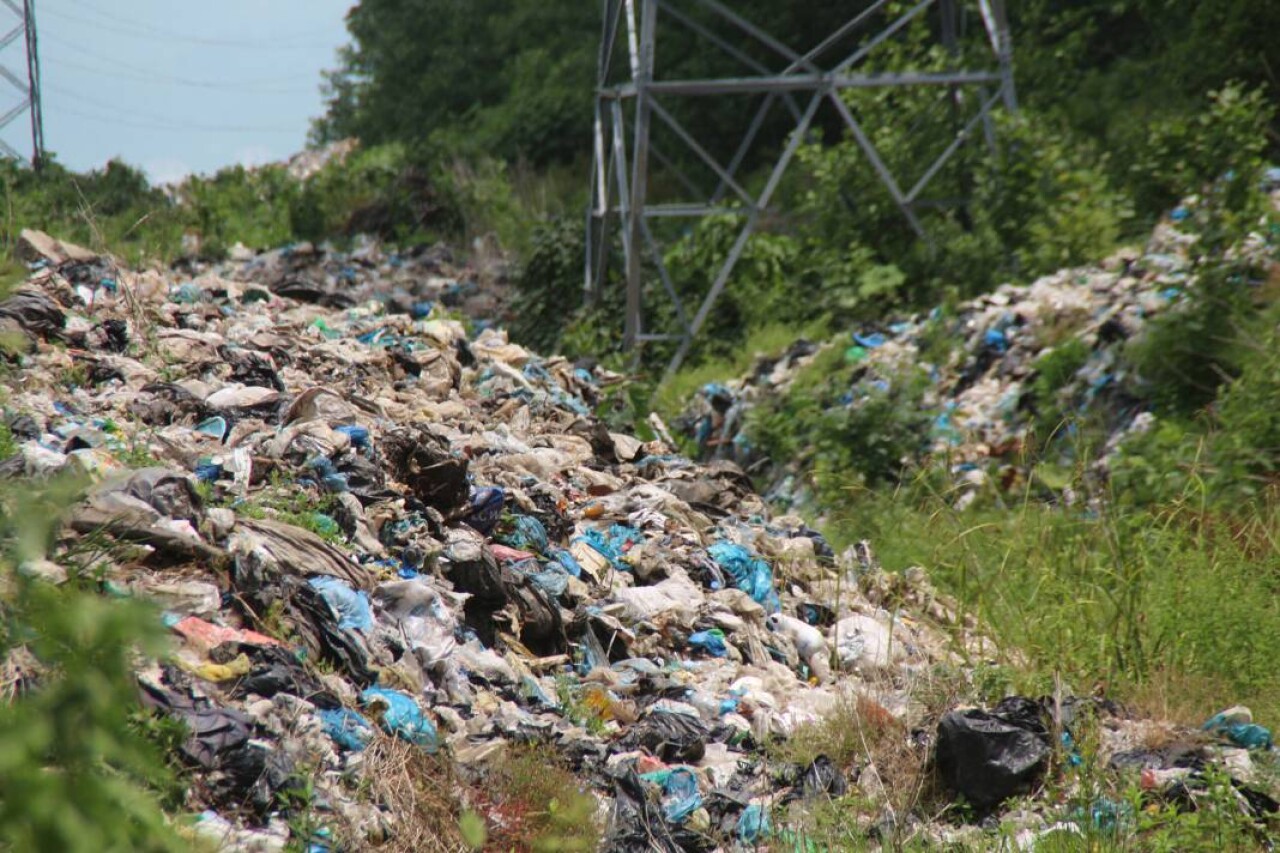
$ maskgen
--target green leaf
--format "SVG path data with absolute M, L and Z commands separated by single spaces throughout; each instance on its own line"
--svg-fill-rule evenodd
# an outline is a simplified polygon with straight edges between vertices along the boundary
M 474 811 L 465 811 L 459 820 L 459 831 L 464 841 L 471 849 L 480 850 L 487 841 L 487 831 L 484 819 Z

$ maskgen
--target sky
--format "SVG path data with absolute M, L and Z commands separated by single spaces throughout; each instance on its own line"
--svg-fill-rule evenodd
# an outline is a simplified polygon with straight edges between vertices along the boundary
M 98 168 L 114 157 L 143 168 L 154 183 L 170 182 L 192 172 L 209 173 L 236 163 L 254 165 L 286 158 L 304 147 L 310 120 L 322 113 L 321 71 L 335 67 L 338 47 L 348 42 L 344 18 L 353 0 L 35 0 L 42 82 L 45 147 L 63 164 L 76 170 Z M 0 131 L 0 138 L 25 155 L 30 153 L 30 125 L 25 114 Z M 21 40 L 0 51 L 0 65 L 25 77 L 25 53 Z M 0 78 L 0 116 L 21 99 L 15 89 Z M 0 4 L 0 37 L 18 22 L 6 5 Z

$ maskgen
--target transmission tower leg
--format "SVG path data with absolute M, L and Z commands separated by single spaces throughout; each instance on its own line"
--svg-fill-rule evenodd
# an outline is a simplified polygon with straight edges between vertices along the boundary
M 652 79 L 654 66 L 657 0 L 640 0 L 639 51 L 636 79 L 636 107 L 632 164 L 631 195 L 626 226 L 630 235 L 626 274 L 626 310 L 623 345 L 626 350 L 634 350 L 639 343 L 642 333 L 642 247 L 644 239 L 644 219 L 648 178 L 651 95 L 648 87 Z

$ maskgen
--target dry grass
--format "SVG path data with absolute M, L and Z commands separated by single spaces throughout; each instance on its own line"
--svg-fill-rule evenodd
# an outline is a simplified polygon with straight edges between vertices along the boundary
M 1161 669 L 1140 684 L 1122 687 L 1117 697 L 1139 717 L 1154 719 L 1197 728 L 1208 718 L 1232 704 L 1230 700 L 1234 692 L 1224 679 L 1192 673 L 1171 671 Z
M 488 840 L 485 849 L 515 851 L 591 851 L 599 847 L 603 830 L 597 823 L 596 800 L 563 764 L 556 753 L 548 747 L 510 747 L 501 762 L 484 769 L 483 784 L 475 793 L 487 818 Z
M 771 758 L 804 766 L 824 754 L 846 773 L 857 770 L 857 782 L 843 799 L 811 802 L 793 808 L 783 821 L 811 841 L 837 849 L 866 849 L 868 831 L 876 824 L 885 848 L 894 849 L 910 842 L 910 814 L 929 822 L 946 812 L 954 798 L 941 789 L 929 764 L 930 748 L 913 738 L 914 730 L 932 731 L 941 715 L 966 699 L 973 689 L 958 670 L 942 669 L 922 674 L 905 688 L 911 699 L 911 712 L 901 719 L 886 707 L 893 693 L 900 695 L 904 684 L 893 690 L 889 684 L 865 684 L 859 692 L 847 696 L 821 721 L 801 728 L 788 740 L 771 748 Z
M 389 853 L 456 853 L 469 850 L 458 830 L 463 807 L 459 798 L 460 787 L 452 763 L 445 757 L 428 755 L 420 748 L 394 737 L 378 734 L 363 752 L 364 774 L 372 800 L 385 808 L 392 817 L 391 837 L 375 847 Z

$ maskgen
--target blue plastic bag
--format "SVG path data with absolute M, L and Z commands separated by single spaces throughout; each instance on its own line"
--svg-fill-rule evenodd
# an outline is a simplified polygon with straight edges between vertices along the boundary
M 481 533 L 487 535 L 491 532 L 499 520 L 506 500 L 506 492 L 500 487 L 487 487 L 475 490 L 470 499 L 468 512 L 463 520 L 469 526 Z
M 564 549 L 558 548 L 552 548 L 546 553 L 551 557 L 570 575 L 576 578 L 581 576 L 582 570 L 580 565 L 570 552 Z
M 391 689 L 371 686 L 360 694 L 361 702 L 368 705 L 380 700 L 384 701 L 388 706 L 382 717 L 383 728 L 389 733 L 397 736 L 406 741 L 424 748 L 429 752 L 435 752 L 438 747 L 438 735 L 435 726 L 423 713 L 417 702 L 410 695 Z
M 702 797 L 698 787 L 697 775 L 689 768 L 679 766 L 641 775 L 641 779 L 662 786 L 664 794 L 662 802 L 663 811 L 668 821 L 674 824 L 681 823 L 702 804 Z
M 594 529 L 588 529 L 574 541 L 583 541 L 609 560 L 615 568 L 624 568 L 623 557 L 630 548 L 644 541 L 644 536 L 640 531 L 626 525 L 613 524 L 604 532 Z
M 723 631 L 718 628 L 704 631 L 697 632 L 689 636 L 688 643 L 691 647 L 701 649 L 714 656 L 722 658 L 728 656 L 728 649 Z
M 1202 726 L 1203 730 L 1210 731 L 1225 737 L 1237 746 L 1247 749 L 1270 749 L 1273 744 L 1271 731 L 1265 727 L 1249 722 L 1236 722 L 1224 712 L 1215 715 Z
M 772 571 L 767 562 L 755 556 L 744 546 L 729 542 L 720 542 L 712 545 L 708 550 L 709 555 L 733 581 L 735 587 L 747 593 L 753 600 L 762 605 L 770 612 L 777 612 L 780 608 L 780 602 L 773 586 L 774 579 Z
M 308 582 L 311 587 L 316 589 L 339 617 L 338 627 L 344 630 L 354 630 L 371 631 L 373 627 L 373 618 L 369 599 L 366 593 L 353 589 L 342 580 L 329 576 L 312 577 Z
M 307 461 L 307 467 L 318 477 L 321 484 L 329 492 L 347 492 L 349 487 L 346 475 L 337 471 L 332 461 L 328 457 L 317 456 Z
M 321 710 L 316 712 L 323 725 L 325 733 L 338 745 L 352 751 L 362 751 L 373 736 L 373 729 L 367 718 L 355 711 L 344 708 Z
M 753 844 L 762 839 L 770 831 L 770 822 L 767 813 L 760 804 L 750 804 L 742 811 L 737 824 L 737 833 L 740 840 L 747 844 Z
M 369 438 L 370 434 L 368 429 L 362 426 L 356 425 L 340 425 L 334 428 L 336 432 L 343 433 L 349 437 L 353 446 L 358 449 L 366 449 L 369 445 Z
M 545 551 L 548 545 L 548 535 L 543 525 L 536 517 L 525 515 L 515 515 L 513 519 L 513 525 L 510 531 L 499 537 L 499 541 L 511 547 L 538 553 Z

